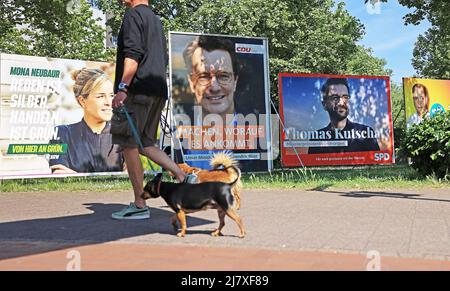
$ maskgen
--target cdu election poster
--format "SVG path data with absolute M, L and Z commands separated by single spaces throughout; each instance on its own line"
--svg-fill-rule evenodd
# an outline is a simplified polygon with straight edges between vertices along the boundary
M 270 126 L 268 67 L 268 42 L 266 38 L 255 38 L 219 35 L 212 35 L 172 32 L 169 34 L 170 54 L 170 92 L 177 132 L 172 143 L 178 162 L 184 162 L 192 166 L 204 169 L 210 169 L 209 161 L 216 152 L 228 151 L 237 159 L 243 172 L 266 171 L 272 169 L 272 158 Z

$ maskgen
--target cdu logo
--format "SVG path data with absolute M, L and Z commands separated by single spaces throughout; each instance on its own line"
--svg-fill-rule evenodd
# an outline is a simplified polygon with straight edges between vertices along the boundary
M 236 43 L 235 46 L 235 51 L 236 53 L 247 54 L 264 54 L 265 52 L 265 46 L 263 45 L 248 44 L 240 43 Z
M 367 12 L 371 15 L 376 14 L 381 14 L 381 1 L 379 0 L 368 0 L 366 4 L 366 8 Z

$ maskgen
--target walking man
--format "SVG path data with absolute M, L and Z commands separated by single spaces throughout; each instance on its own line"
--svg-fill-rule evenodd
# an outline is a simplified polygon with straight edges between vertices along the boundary
M 134 192 L 134 201 L 121 211 L 112 214 L 113 219 L 145 219 L 150 217 L 150 210 L 142 198 L 144 173 L 139 154 L 146 156 L 167 170 L 171 171 L 180 182 L 184 181 L 186 177 L 185 173 L 156 145 L 156 136 L 162 110 L 165 104 L 167 97 L 166 69 L 168 64 L 168 57 L 166 49 L 166 42 L 161 21 L 150 8 L 148 0 L 122 0 L 122 3 L 128 7 L 123 19 L 118 38 L 115 81 L 114 90 L 116 94 L 112 104 L 114 109 L 124 105 L 134 120 L 136 128 L 144 149 L 141 149 L 134 137 L 128 133 L 113 133 L 113 143 L 118 144 L 123 151 L 128 173 Z

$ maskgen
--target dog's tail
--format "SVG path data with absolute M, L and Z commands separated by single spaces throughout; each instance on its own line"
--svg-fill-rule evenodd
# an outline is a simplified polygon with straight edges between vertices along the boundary
M 216 170 L 222 168 L 220 167 L 227 168 L 232 166 L 236 167 L 238 166 L 238 162 L 233 158 L 230 152 L 228 152 L 224 151 L 224 152 L 214 154 L 213 158 L 211 159 L 210 164 L 213 170 Z
M 238 167 L 238 162 L 233 158 L 231 153 L 225 151 L 220 153 L 216 153 L 211 160 L 210 165 L 211 165 L 213 170 L 217 170 L 221 169 L 227 171 L 231 168 L 235 171 L 237 178 L 234 182 L 230 183 L 230 185 L 234 185 L 240 178 L 241 176 L 241 172 L 239 168 Z
M 239 164 L 232 156 L 231 152 L 224 151 L 220 153 L 216 153 L 211 160 L 210 164 L 213 170 L 224 170 L 230 174 L 230 178 L 232 174 L 237 175 L 234 181 L 228 184 L 232 187 L 232 191 L 238 210 L 240 207 L 240 193 L 243 187 L 241 180 L 241 172 L 239 168 Z M 232 169 L 233 173 L 229 173 L 232 172 L 228 169 Z
M 237 172 L 237 176 L 235 180 L 233 182 L 229 183 L 227 184 L 231 186 L 232 186 L 237 183 L 240 179 L 241 175 L 241 173 L 239 169 L 239 168 L 233 166 L 229 167 L 232 168 Z

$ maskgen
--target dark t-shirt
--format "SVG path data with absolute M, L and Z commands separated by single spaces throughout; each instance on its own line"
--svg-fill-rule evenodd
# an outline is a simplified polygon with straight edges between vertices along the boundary
M 158 96 L 167 98 L 167 80 L 166 71 L 168 63 L 168 57 L 166 48 L 166 41 L 161 21 L 147 5 L 142 4 L 129 9 L 125 13 L 118 37 L 116 64 L 115 85 L 114 87 L 115 93 L 123 75 L 124 63 L 125 58 L 130 58 L 136 60 L 139 64 L 136 74 L 129 87 L 129 91 L 135 94 L 141 94 L 149 96 Z
M 90 172 L 106 172 L 123 171 L 123 167 L 124 161 L 121 153 L 117 153 L 117 144 L 111 150 L 112 142 L 112 137 L 110 133 L 110 123 L 108 123 L 100 134 L 94 133 L 83 120 L 77 123 L 68 125 L 62 125 L 58 126 L 58 139 L 49 141 L 52 144 L 68 144 L 67 154 L 61 155 L 56 159 L 49 159 L 49 166 L 61 164 L 77 172 L 85 173 Z
M 371 137 L 363 138 L 353 138 L 351 137 L 355 137 L 357 132 L 363 133 L 368 135 L 370 132 L 371 136 L 376 136 L 373 129 L 367 126 L 358 123 L 354 123 L 347 119 L 347 124 L 342 130 L 338 131 L 341 136 L 337 136 L 336 131 L 330 124 L 326 127 L 317 131 L 322 132 L 328 133 L 330 138 L 320 141 L 335 141 L 340 140 L 349 142 L 347 146 L 314 147 L 310 147 L 308 151 L 309 154 L 335 153 L 348 152 L 375 151 L 381 150 L 380 149 L 376 138 Z M 342 138 L 347 136 L 351 138 Z M 315 141 L 318 139 L 311 139 Z M 354 134 L 351 134 L 353 130 Z

